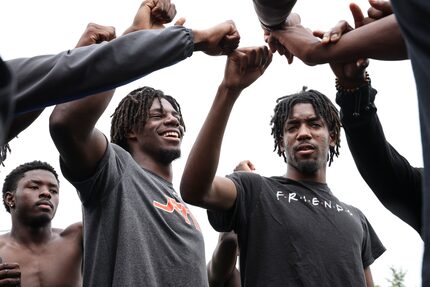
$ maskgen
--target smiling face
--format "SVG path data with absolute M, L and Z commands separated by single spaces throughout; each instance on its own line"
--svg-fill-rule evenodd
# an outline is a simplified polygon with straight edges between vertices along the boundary
M 162 164 L 169 164 L 174 160 L 180 157 L 181 153 L 181 144 L 184 133 L 184 128 L 181 124 L 181 119 L 180 115 L 166 99 L 162 98 L 159 100 L 155 98 L 149 110 L 148 117 L 144 126 L 135 131 L 131 132 L 128 139 L 130 144 L 133 140 L 138 145 L 138 151 L 150 157 L 154 158 Z
M 322 118 L 316 114 L 312 104 L 308 103 L 299 103 L 294 105 L 290 115 L 284 124 L 283 139 L 283 145 L 281 149 L 286 151 L 287 161 L 288 165 L 300 173 L 309 175 L 314 174 L 321 170 L 325 170 L 327 162 L 329 149 L 330 145 L 334 145 L 334 142 L 328 131 L 326 124 Z
M 40 169 L 36 169 L 25 172 L 23 177 L 17 182 L 16 190 L 7 192 L 6 199 L 13 207 L 11 213 L 16 217 L 28 224 L 41 226 L 50 223 L 55 215 L 59 200 L 59 187 L 57 179 L 50 171 Z

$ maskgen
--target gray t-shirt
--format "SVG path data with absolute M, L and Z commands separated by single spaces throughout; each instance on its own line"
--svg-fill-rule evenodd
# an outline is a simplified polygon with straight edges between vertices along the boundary
M 152 287 L 183 286 L 207 286 L 203 236 L 197 222 L 185 204 L 176 193 L 171 183 L 139 166 L 127 151 L 114 144 L 110 144 L 94 175 L 84 182 L 71 182 L 77 189 L 83 205 L 84 233 L 84 286 L 98 287 L 117 286 L 148 286 Z M 67 170 L 62 166 L 63 172 L 67 178 Z

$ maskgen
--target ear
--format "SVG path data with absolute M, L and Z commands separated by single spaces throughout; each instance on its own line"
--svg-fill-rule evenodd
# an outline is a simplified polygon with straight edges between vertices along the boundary
M 285 152 L 285 145 L 283 139 L 284 138 L 280 138 L 279 142 L 278 143 L 278 147 L 279 149 L 282 153 Z
M 128 132 L 126 136 L 127 139 L 130 140 L 135 140 L 137 137 L 137 133 L 133 130 L 132 130 Z
M 332 133 L 330 133 L 329 138 L 329 146 L 333 148 L 334 148 L 336 144 L 334 134 Z
M 6 204 L 7 205 L 12 208 L 13 207 L 15 206 L 15 202 L 14 193 L 9 191 L 6 191 L 5 195 L 4 196 L 4 201 Z

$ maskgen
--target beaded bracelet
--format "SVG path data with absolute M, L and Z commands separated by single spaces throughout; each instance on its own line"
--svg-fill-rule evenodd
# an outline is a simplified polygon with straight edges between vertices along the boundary
M 346 93 L 353 93 L 358 91 L 363 86 L 370 86 L 371 82 L 370 76 L 369 75 L 367 71 L 365 71 L 364 83 L 361 85 L 357 87 L 351 89 L 347 89 L 342 86 L 339 82 L 339 80 L 340 79 L 336 78 L 335 83 L 336 90 L 339 92 Z

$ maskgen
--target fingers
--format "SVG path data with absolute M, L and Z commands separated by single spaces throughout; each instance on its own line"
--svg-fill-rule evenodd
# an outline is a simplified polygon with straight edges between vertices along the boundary
M 326 32 L 325 32 L 321 30 L 316 30 L 312 32 L 314 36 L 319 38 L 322 39 L 324 35 Z
M 0 286 L 20 286 L 21 273 L 20 270 L 19 264 L 15 263 L 1 263 L 0 266 Z
M 392 7 L 390 1 L 378 0 L 369 0 L 369 5 L 370 3 L 371 7 L 369 10 L 372 12 L 370 13 L 376 13 L 376 15 L 380 15 L 380 16 L 379 18 L 374 18 L 377 19 L 384 17 L 393 13 Z M 375 17 L 372 17 L 369 13 L 369 17 L 373 18 Z M 381 17 L 381 15 L 382 15 L 384 16 Z
M 319 31 L 314 31 L 313 34 L 316 37 L 321 38 L 321 43 L 326 45 L 330 43 L 334 43 L 338 41 L 341 37 L 344 34 L 352 30 L 352 27 L 344 20 L 340 20 L 330 31 L 326 32 Z
M 177 11 L 176 10 L 175 4 L 171 3 L 170 4 L 170 0 L 153 0 L 155 1 L 155 5 L 153 9 L 151 9 L 151 16 L 158 22 L 164 24 L 169 23 L 173 20 L 176 15 Z
M 246 56 L 246 64 L 248 68 L 260 68 L 262 73 L 268 67 L 272 60 L 272 54 L 267 47 L 268 46 L 261 46 L 259 47 L 245 48 L 239 49 L 239 51 L 244 52 Z
M 356 61 L 357 70 L 361 73 L 363 73 L 365 70 L 369 65 L 369 59 L 367 58 L 361 58 Z
M 255 170 L 255 166 L 253 164 L 250 160 L 243 160 L 235 167 L 234 171 L 251 171 Z
M 360 27 L 364 25 L 364 20 L 365 18 L 363 13 L 361 9 L 357 4 L 353 3 L 351 3 L 349 7 L 353 17 L 354 21 L 354 27 L 356 28 Z
M 360 82 L 361 81 L 365 78 L 365 71 L 369 64 L 369 60 L 367 58 L 363 58 L 358 60 L 354 62 L 356 63 L 352 63 L 348 65 L 345 65 L 344 70 L 345 75 L 347 78 L 351 80 Z
M 267 32 L 267 34 L 265 31 L 264 39 L 265 37 L 265 41 L 268 45 L 271 52 L 274 53 L 275 53 L 277 50 L 280 55 L 283 55 L 283 50 L 279 48 L 280 44 L 277 39 L 273 36 L 273 34 Z
M 287 60 L 289 65 L 293 62 L 294 56 L 287 48 L 280 43 L 276 37 L 276 32 L 270 32 L 272 33 L 265 34 L 265 40 L 269 47 L 270 52 L 273 53 L 277 52 L 282 56 L 283 54 Z
M 237 36 L 239 35 L 226 35 L 220 42 L 221 54 L 224 55 L 228 55 L 234 51 L 238 46 L 240 41 L 240 37 Z
M 301 19 L 299 15 L 300 14 L 294 13 L 290 13 L 286 20 L 285 25 L 289 26 L 293 26 L 296 25 L 301 24 Z
M 177 26 L 183 26 L 185 24 L 186 20 L 186 18 L 182 17 L 180 17 L 175 23 L 174 25 Z
M 96 44 L 100 43 L 104 41 L 109 41 L 116 38 L 115 28 L 112 26 L 106 26 L 100 25 L 93 23 L 89 23 L 87 26 L 85 31 L 78 42 L 76 46 L 76 47 L 87 46 L 92 44 Z
M 230 54 L 233 51 L 239 46 L 240 40 L 240 35 L 233 21 L 226 21 L 225 23 L 228 25 L 226 33 L 222 39 L 221 39 L 219 44 L 222 51 L 221 54 L 226 55 Z

